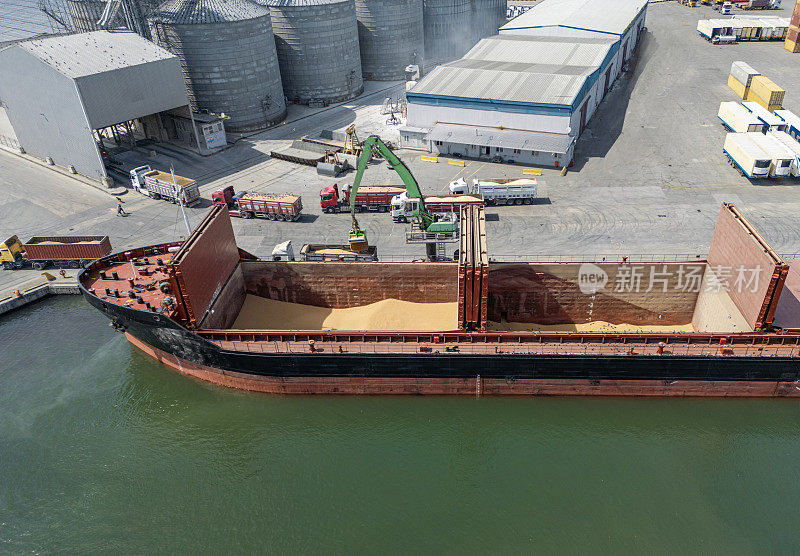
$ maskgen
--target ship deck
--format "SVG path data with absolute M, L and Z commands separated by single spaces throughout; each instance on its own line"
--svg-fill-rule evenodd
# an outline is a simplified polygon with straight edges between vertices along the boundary
M 537 334 L 513 335 L 506 333 L 463 333 L 424 335 L 404 333 L 334 333 L 323 331 L 262 331 L 243 332 L 199 330 L 198 334 L 225 350 L 248 353 L 277 354 L 281 353 L 304 354 L 406 354 L 499 355 L 546 355 L 611 356 L 628 357 L 642 355 L 705 357 L 719 356 L 732 357 L 800 357 L 800 334 L 755 334 L 733 335 L 681 334 Z

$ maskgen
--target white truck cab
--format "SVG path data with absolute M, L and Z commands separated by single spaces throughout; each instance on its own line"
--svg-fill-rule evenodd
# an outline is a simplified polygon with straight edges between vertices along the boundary
M 146 186 L 144 175 L 152 170 L 149 165 L 145 165 L 133 169 L 129 171 L 132 186 L 138 192 L 149 197 L 150 193 Z
M 722 6 L 720 9 L 720 15 L 730 15 L 732 12 L 732 3 L 730 2 L 723 2 Z
M 394 221 L 406 222 L 419 211 L 419 200 L 410 198 L 407 191 L 403 191 L 401 194 L 393 196 L 391 200 L 391 214 Z

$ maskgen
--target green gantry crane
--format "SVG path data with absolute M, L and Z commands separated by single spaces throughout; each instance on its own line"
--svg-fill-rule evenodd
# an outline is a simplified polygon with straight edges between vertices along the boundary
M 424 200 L 420 188 L 408 167 L 395 155 L 377 135 L 372 135 L 363 142 L 362 149 L 355 178 L 349 193 L 350 208 L 352 216 L 352 228 L 349 233 L 349 242 L 351 250 L 358 253 L 366 252 L 369 247 L 365 231 L 360 228 L 355 215 L 356 211 L 355 207 L 356 195 L 369 159 L 375 147 L 383 157 L 399 175 L 408 193 L 409 198 L 418 200 L 418 208 L 411 216 L 423 232 L 434 234 L 456 234 L 458 229 L 457 223 L 448 221 L 437 222 L 434 216 L 426 210 Z

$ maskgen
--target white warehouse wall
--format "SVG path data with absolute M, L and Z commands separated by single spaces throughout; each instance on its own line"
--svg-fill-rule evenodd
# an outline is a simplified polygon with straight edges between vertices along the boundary
M 409 102 L 407 108 L 408 126 L 431 129 L 436 123 L 448 123 L 490 127 L 503 127 L 520 130 L 531 131 L 539 131 L 565 134 L 569 133 L 570 119 L 568 115 L 561 116 L 517 113 L 488 110 L 471 109 L 419 104 Z
M 49 156 L 60 166 L 73 165 L 79 173 L 98 180 L 106 176 L 105 169 L 84 111 L 74 82 L 20 47 L 13 46 L 0 51 L 0 98 L 4 102 L 7 114 L 21 147 L 28 153 L 43 159 Z

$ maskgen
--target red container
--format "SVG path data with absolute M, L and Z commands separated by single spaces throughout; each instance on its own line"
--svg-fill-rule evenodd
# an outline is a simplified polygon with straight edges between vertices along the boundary
M 36 236 L 23 245 L 26 258 L 30 261 L 57 261 L 76 260 L 91 261 L 107 255 L 111 253 L 111 245 L 108 236 Z

